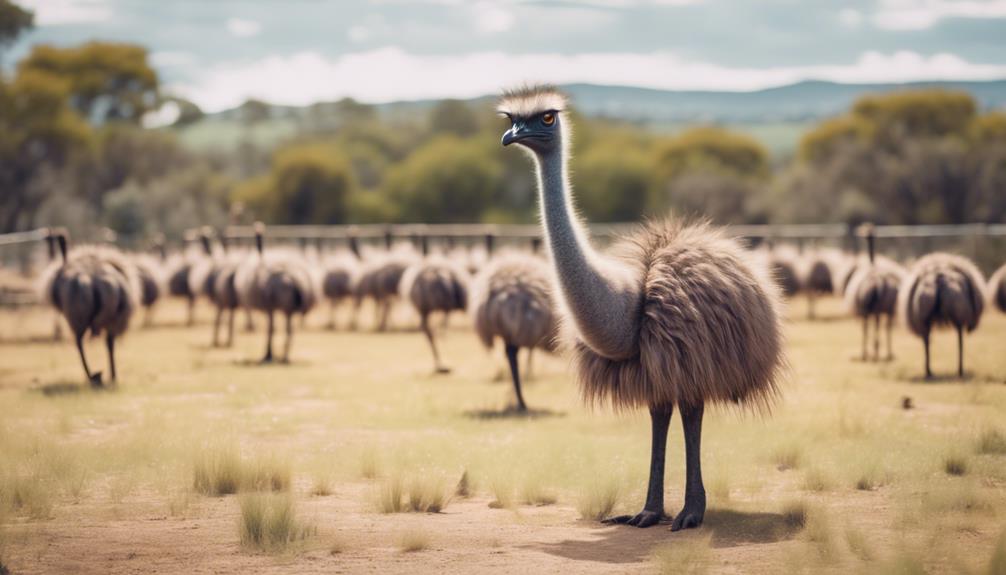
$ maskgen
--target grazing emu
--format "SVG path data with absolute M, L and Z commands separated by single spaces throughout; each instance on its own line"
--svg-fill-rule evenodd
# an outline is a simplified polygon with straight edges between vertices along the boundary
M 989 288 L 989 301 L 1001 311 L 1006 313 L 1006 263 L 990 276 L 988 290 Z
M 771 276 L 784 297 L 791 298 L 800 291 L 801 285 L 798 270 L 798 255 L 789 247 L 776 248 L 775 246 L 770 245 L 768 257 L 768 264 Z
M 518 143 L 529 152 L 537 169 L 542 223 L 572 341 L 574 365 L 585 399 L 596 404 L 608 399 L 615 408 L 648 407 L 653 422 L 650 478 L 645 506 L 638 515 L 616 517 L 608 521 L 648 528 L 664 518 L 664 469 L 667 432 L 674 407 L 680 409 L 685 439 L 686 476 L 684 509 L 673 518 L 672 531 L 701 525 L 707 503 L 700 470 L 701 426 L 705 403 L 728 403 L 767 408 L 777 393 L 777 382 L 784 370 L 779 305 L 774 285 L 751 265 L 743 247 L 706 224 L 687 225 L 674 221 L 646 224 L 607 254 L 598 253 L 590 244 L 575 212 L 567 168 L 570 143 L 564 97 L 552 88 L 526 88 L 505 95 L 498 109 L 513 122 L 502 138 L 503 145 Z
M 267 344 L 262 363 L 273 362 L 274 313 L 279 312 L 285 316 L 286 337 L 282 362 L 288 364 L 293 330 L 293 315 L 306 314 L 315 304 L 317 295 L 314 277 L 302 259 L 295 253 L 264 253 L 264 225 L 257 221 L 255 228 L 255 241 L 257 255 L 251 258 L 236 271 L 235 282 L 240 304 L 265 312 L 267 316 Z
M 433 353 L 435 373 L 450 373 L 450 369 L 441 363 L 433 332 L 429 323 L 430 314 L 441 311 L 445 317 L 453 311 L 464 311 L 467 306 L 468 293 L 467 286 L 468 275 L 466 271 L 442 258 L 429 256 L 428 240 L 424 235 L 420 240 L 424 259 L 410 266 L 403 275 L 400 286 L 401 296 L 412 304 L 420 317 L 420 326 L 426 337 Z
M 184 297 L 187 301 L 188 308 L 186 325 L 191 326 L 195 323 L 194 308 L 198 292 L 193 291 L 189 277 L 194 267 L 204 258 L 210 257 L 212 253 L 209 238 L 204 232 L 200 232 L 199 238 L 203 253 L 198 255 L 194 253 L 188 253 L 181 256 L 171 265 L 168 281 L 168 292 L 175 297 Z
M 148 327 L 152 324 L 152 311 L 164 290 L 163 285 L 162 269 L 160 263 L 149 255 L 137 254 L 132 257 L 132 262 L 135 267 L 141 288 L 139 302 L 144 309 L 143 326 Z
M 925 370 L 927 379 L 932 377 L 930 366 L 930 334 L 934 326 L 952 326 L 956 329 L 958 338 L 958 377 L 964 377 L 963 352 L 963 331 L 971 332 L 978 326 L 984 307 L 983 289 L 984 277 L 971 261 L 960 256 L 939 252 L 927 255 L 915 262 L 899 288 L 898 310 L 906 320 L 910 330 L 923 339 L 925 350 Z
M 503 340 L 505 354 L 509 364 L 517 402 L 517 411 L 526 412 L 527 407 L 523 397 L 518 362 L 519 349 L 541 347 L 553 350 L 558 330 L 558 319 L 553 302 L 547 266 L 540 258 L 514 253 L 495 258 L 485 266 L 472 283 L 470 307 L 476 332 L 485 346 L 491 348 L 496 337 Z
M 805 259 L 804 279 L 801 283 L 808 300 L 808 320 L 816 320 L 816 301 L 819 296 L 834 294 L 835 275 L 834 271 L 840 261 L 841 256 L 833 250 L 815 250 L 813 254 Z
M 115 339 L 126 331 L 137 304 L 136 300 L 140 290 L 139 282 L 132 264 L 119 252 L 113 248 L 90 246 L 76 248 L 68 254 L 66 234 L 60 233 L 56 238 L 62 260 L 50 266 L 43 276 L 43 288 L 46 299 L 65 317 L 73 334 L 85 373 L 90 384 L 97 387 L 102 385 L 102 372 L 91 372 L 83 348 L 83 337 L 88 330 L 93 337 L 104 333 L 108 353 L 111 381 L 116 383 L 117 377 L 114 350 Z
M 336 329 L 336 310 L 344 302 L 350 299 L 354 294 L 354 283 L 358 273 L 359 261 L 352 253 L 347 252 L 328 257 L 322 262 L 324 269 L 322 281 L 322 288 L 323 294 L 330 302 L 330 316 L 327 328 L 331 330 Z
M 875 253 L 875 233 L 872 225 L 863 225 L 860 230 L 860 235 L 866 238 L 869 265 L 859 266 L 849 281 L 845 296 L 847 305 L 857 317 L 861 317 L 863 321 L 862 340 L 862 360 L 867 362 L 868 328 L 870 319 L 874 318 L 874 360 L 879 362 L 880 336 L 880 325 L 882 317 L 886 318 L 887 361 L 893 359 L 892 342 L 892 327 L 897 308 L 898 289 L 906 271 L 900 266 L 888 260 L 878 262 Z

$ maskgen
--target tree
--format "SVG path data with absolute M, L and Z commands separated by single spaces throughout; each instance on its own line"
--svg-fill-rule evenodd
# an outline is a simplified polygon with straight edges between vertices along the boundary
M 73 108 L 95 125 L 117 120 L 138 123 L 142 116 L 157 105 L 158 77 L 148 63 L 146 49 L 138 45 L 100 42 L 90 42 L 76 47 L 62 48 L 49 45 L 36 45 L 28 56 L 19 65 L 19 71 L 45 73 L 65 80 L 69 87 L 69 100 Z
M 668 141 L 657 150 L 657 167 L 659 174 L 665 181 L 690 172 L 707 171 L 727 173 L 744 178 L 764 178 L 768 176 L 768 153 L 758 142 L 748 136 L 713 127 L 702 127 L 687 131 Z
M 348 162 L 338 148 L 326 143 L 309 142 L 292 145 L 276 152 L 273 157 L 271 172 L 266 176 L 245 182 L 232 194 L 235 200 L 245 202 L 260 217 L 274 223 L 291 224 L 338 224 L 347 222 L 349 197 L 356 191 L 356 183 Z
M 65 81 L 50 75 L 29 71 L 20 71 L 14 81 L 8 82 L 0 78 L 0 191 L 0 209 L 2 232 L 33 226 L 36 212 L 45 198 L 45 190 L 31 185 L 33 179 L 48 168 L 56 168 L 66 163 L 74 153 L 86 148 L 91 138 L 89 127 L 66 105 L 69 87 Z
M 479 127 L 478 119 L 470 108 L 462 101 L 451 99 L 446 99 L 437 103 L 433 109 L 430 116 L 431 129 L 435 134 L 446 133 L 464 137 L 470 136 L 478 131 Z
M 606 143 L 600 143 L 589 148 L 582 155 L 574 158 L 573 182 L 579 207 L 589 221 L 610 222 L 636 221 L 645 214 L 649 203 L 652 180 L 652 164 L 647 153 L 617 138 Z
M 420 147 L 403 162 L 394 167 L 386 178 L 384 188 L 387 198 L 397 206 L 400 220 L 414 222 L 442 223 L 479 221 L 498 196 L 502 185 L 502 169 L 494 162 L 486 149 L 453 136 L 441 136 Z
M 0 0 L 0 54 L 16 41 L 20 34 L 34 27 L 34 15 L 32 11 L 27 10 L 8 0 Z

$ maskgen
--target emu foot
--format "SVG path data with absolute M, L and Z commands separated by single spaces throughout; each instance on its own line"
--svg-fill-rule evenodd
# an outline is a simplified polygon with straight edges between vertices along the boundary
M 671 532 L 679 531 L 679 530 L 699 527 L 702 523 L 704 518 L 705 505 L 692 504 L 686 502 L 685 507 L 675 517 L 672 523 Z
M 273 361 L 273 357 L 270 355 L 265 355 L 259 362 L 259 364 L 264 365 L 271 364 Z
M 434 374 L 443 375 L 449 374 L 453 371 L 450 367 L 442 366 L 437 366 L 434 370 Z
M 634 516 L 627 515 L 617 516 L 603 520 L 602 523 L 612 525 L 618 525 L 623 524 L 643 528 L 649 527 L 657 524 L 668 518 L 661 512 L 652 511 L 644 509 Z
M 92 387 L 99 388 L 103 387 L 102 375 L 101 372 L 96 372 L 89 377 L 89 382 Z

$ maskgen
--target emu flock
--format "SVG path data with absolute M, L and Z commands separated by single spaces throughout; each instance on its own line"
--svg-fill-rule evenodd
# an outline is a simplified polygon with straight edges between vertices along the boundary
M 152 309 L 163 296 L 183 298 L 188 306 L 187 324 L 193 325 L 197 300 L 207 300 L 216 311 L 210 343 L 229 347 L 234 342 L 235 316 L 244 313 L 246 329 L 252 329 L 255 314 L 265 318 L 266 347 L 260 363 L 289 362 L 294 332 L 309 313 L 327 299 L 329 329 L 360 329 L 359 314 L 366 299 L 374 304 L 373 330 L 391 330 L 397 306 L 408 304 L 430 348 L 435 373 L 449 373 L 436 342 L 451 313 L 467 311 L 476 334 L 487 349 L 500 339 L 511 373 L 517 412 L 528 412 L 521 384 L 518 351 L 566 349 L 585 400 L 621 408 L 648 408 L 652 422 L 651 468 L 645 508 L 636 515 L 611 518 L 611 522 L 646 527 L 664 521 L 663 480 L 666 437 L 674 408 L 682 419 L 687 464 L 684 507 L 673 519 L 672 531 L 701 525 L 706 505 L 700 465 L 701 426 L 705 404 L 728 403 L 759 409 L 772 405 L 785 364 L 781 325 L 781 300 L 806 295 L 809 319 L 817 317 L 816 299 L 832 293 L 843 298 L 849 312 L 862 320 L 862 361 L 879 361 L 882 324 L 886 337 L 886 359 L 892 359 L 892 330 L 896 316 L 924 343 L 926 377 L 930 379 L 930 335 L 935 328 L 949 327 L 957 331 L 958 376 L 964 377 L 964 333 L 976 330 L 987 302 L 1006 313 L 1006 265 L 987 282 L 972 261 L 950 253 L 932 253 L 904 265 L 877 252 L 875 228 L 867 224 L 858 229 L 865 256 L 818 248 L 804 252 L 768 241 L 749 250 L 714 226 L 670 220 L 647 224 L 603 251 L 594 247 L 577 215 L 568 176 L 569 129 L 564 96 L 549 87 L 533 87 L 504 94 L 498 111 L 512 122 L 501 143 L 520 147 L 530 157 L 537 176 L 543 238 L 526 247 L 498 249 L 492 235 L 482 244 L 460 246 L 418 234 L 410 242 L 374 247 L 354 241 L 327 252 L 268 245 L 268 230 L 259 222 L 254 229 L 254 248 L 239 247 L 205 227 L 196 244 L 177 254 L 167 254 L 161 242 L 154 254 L 125 254 L 111 247 L 69 247 L 65 231 L 50 233 L 50 253 L 58 255 L 43 275 L 41 291 L 70 327 L 89 383 L 103 386 L 102 373 L 90 370 L 82 342 L 84 335 L 105 336 L 111 382 L 116 380 L 115 340 L 126 330 L 137 307 L 145 308 L 145 325 L 152 321 Z M 273 352 L 277 314 L 285 331 L 281 355 Z

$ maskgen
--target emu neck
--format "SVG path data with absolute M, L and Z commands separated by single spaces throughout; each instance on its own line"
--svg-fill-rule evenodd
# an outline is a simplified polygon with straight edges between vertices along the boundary
M 567 179 L 565 154 L 558 152 L 536 156 L 544 231 L 552 256 L 552 260 L 561 293 L 584 343 L 597 353 L 610 359 L 626 359 L 638 354 L 638 332 L 640 316 L 640 278 L 634 278 L 632 272 L 624 266 L 604 259 L 593 250 L 575 215 Z
M 875 239 L 873 235 L 869 235 L 867 238 L 868 254 L 869 261 L 872 265 L 875 261 Z

